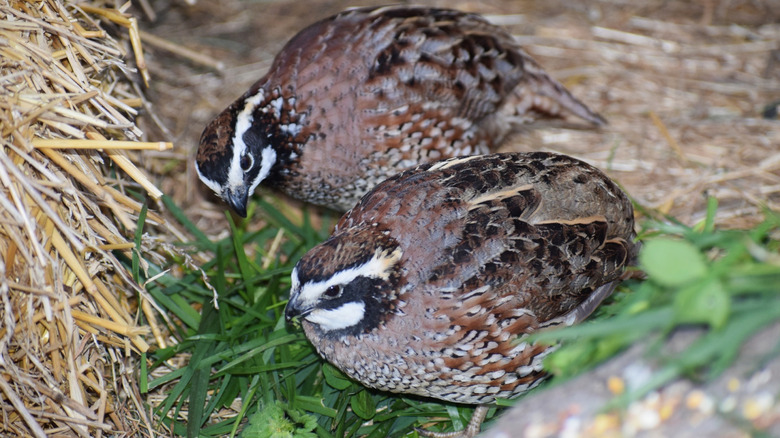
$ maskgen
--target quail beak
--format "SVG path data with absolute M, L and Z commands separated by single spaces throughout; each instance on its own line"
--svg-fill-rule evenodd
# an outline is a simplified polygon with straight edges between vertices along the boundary
M 314 310 L 313 308 L 300 308 L 297 304 L 297 300 L 289 300 L 286 306 L 285 313 L 285 318 L 287 322 L 291 322 L 292 320 L 300 317 L 304 317 Z
M 247 216 L 248 192 L 243 188 L 239 188 L 235 189 L 227 189 L 224 194 L 223 198 L 238 215 L 244 218 L 248 217 Z

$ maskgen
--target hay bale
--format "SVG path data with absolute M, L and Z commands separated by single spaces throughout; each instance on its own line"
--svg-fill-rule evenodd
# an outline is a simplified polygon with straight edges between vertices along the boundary
M 132 58 L 146 80 L 136 21 L 121 11 L 85 4 L 74 5 L 55 0 L 31 2 L 0 1 L 0 176 L 0 396 L 2 411 L 0 434 L 42 437 L 53 434 L 96 436 L 119 431 L 129 435 L 148 425 L 137 388 L 137 353 L 147 351 L 149 327 L 137 324 L 141 312 L 149 322 L 156 320 L 151 306 L 121 260 L 140 250 L 133 241 L 144 195 L 159 200 L 161 193 L 135 165 L 143 154 L 135 149 L 166 149 L 170 143 L 139 143 L 142 133 L 133 120 L 143 102 L 137 71 L 124 61 Z M 150 212 L 146 224 L 161 225 L 164 219 Z M 118 38 L 111 37 L 104 28 L 113 28 Z

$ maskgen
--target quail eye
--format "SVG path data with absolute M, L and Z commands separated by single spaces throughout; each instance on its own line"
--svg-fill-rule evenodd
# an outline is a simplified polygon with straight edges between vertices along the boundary
M 247 171 L 252 167 L 253 163 L 253 157 L 249 154 L 244 154 L 240 159 L 240 165 L 243 171 Z
M 334 285 L 327 288 L 324 293 L 325 296 L 331 298 L 335 298 L 341 295 L 342 289 L 343 288 L 339 285 Z

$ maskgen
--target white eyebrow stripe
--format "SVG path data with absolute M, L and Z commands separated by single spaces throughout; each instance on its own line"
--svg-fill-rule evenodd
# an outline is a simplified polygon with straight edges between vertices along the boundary
M 243 138 L 244 134 L 252 127 L 252 123 L 254 119 L 253 114 L 258 105 L 264 100 L 265 96 L 264 90 L 261 87 L 256 94 L 248 98 L 241 112 L 237 115 L 235 128 L 233 138 L 233 154 L 228 174 L 228 187 L 235 188 L 243 185 L 243 171 L 240 165 L 240 160 L 247 150 L 247 146 Z
M 291 273 L 291 291 L 295 291 L 299 289 L 300 283 L 298 272 L 298 268 L 296 264 L 293 269 Z
M 388 279 L 391 268 L 400 258 L 402 254 L 401 249 L 396 249 L 389 253 L 377 249 L 373 257 L 365 263 L 338 272 L 329 278 L 325 280 L 317 282 L 308 282 L 301 287 L 297 299 L 300 304 L 305 306 L 314 305 L 320 298 L 326 289 L 331 286 L 347 284 L 361 276 L 369 278 L 375 278 Z M 293 273 L 294 276 L 293 283 L 297 283 L 297 267 Z

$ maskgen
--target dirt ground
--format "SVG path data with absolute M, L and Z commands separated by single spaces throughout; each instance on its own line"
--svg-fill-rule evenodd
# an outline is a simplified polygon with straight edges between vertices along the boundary
M 601 130 L 539 128 L 515 137 L 501 150 L 550 150 L 574 155 L 607 170 L 641 205 L 693 224 L 703 217 L 707 195 L 719 198 L 718 224 L 730 227 L 747 227 L 761 220 L 763 208 L 780 209 L 780 121 L 776 115 L 762 118 L 766 108 L 780 99 L 780 0 L 667 0 L 491 1 L 420 2 L 478 12 L 507 27 L 552 75 L 562 81 L 573 93 L 608 119 L 610 124 Z M 177 1 L 154 3 L 152 12 L 140 13 L 145 31 L 206 58 L 201 61 L 144 43 L 153 80 L 149 95 L 151 110 L 141 124 L 149 138 L 175 141 L 174 158 L 187 158 L 183 163 L 159 170 L 161 189 L 179 202 L 202 229 L 224 229 L 224 207 L 197 180 L 192 163 L 200 133 L 207 122 L 264 74 L 275 54 L 300 28 L 348 7 L 383 4 L 375 1 L 200 1 L 193 4 Z

